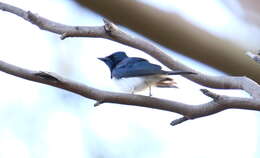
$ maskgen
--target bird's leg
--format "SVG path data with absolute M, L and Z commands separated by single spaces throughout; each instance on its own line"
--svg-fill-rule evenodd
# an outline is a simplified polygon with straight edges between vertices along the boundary
M 149 86 L 149 94 L 150 98 L 152 95 L 151 90 L 151 86 Z

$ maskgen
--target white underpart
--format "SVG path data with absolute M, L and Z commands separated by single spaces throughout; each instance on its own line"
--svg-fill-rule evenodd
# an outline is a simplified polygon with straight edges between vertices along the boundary
M 152 86 L 157 82 L 159 81 L 164 77 L 160 76 L 147 76 L 143 77 L 133 77 L 117 79 L 115 78 L 112 79 L 114 82 L 122 91 L 131 93 L 140 91 L 144 90 L 150 86 Z

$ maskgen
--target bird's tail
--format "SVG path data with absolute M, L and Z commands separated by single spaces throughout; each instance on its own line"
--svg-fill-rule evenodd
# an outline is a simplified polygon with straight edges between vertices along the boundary
M 163 79 L 156 83 L 156 87 L 163 88 L 179 88 L 175 85 L 177 84 L 172 78 L 166 77 L 167 78 L 163 78 Z
M 174 81 L 175 80 L 169 77 L 166 77 L 160 80 L 160 81 L 156 83 L 156 87 L 165 88 L 178 88 L 177 85 L 178 84 Z M 197 73 L 186 71 L 165 71 L 165 74 L 168 75 L 186 75 L 195 74 Z
M 166 73 L 166 75 L 186 75 L 195 74 L 197 73 L 186 71 L 165 71 Z

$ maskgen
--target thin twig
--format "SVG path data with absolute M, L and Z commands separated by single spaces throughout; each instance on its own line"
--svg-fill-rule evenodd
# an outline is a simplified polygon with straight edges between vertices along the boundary
M 188 120 L 189 120 L 189 118 L 184 116 L 185 117 L 182 117 L 172 121 L 170 124 L 173 126 L 175 126 L 184 122 Z
M 97 101 L 94 105 L 94 107 L 96 107 L 106 102 L 102 101 Z
M 200 89 L 203 94 L 211 98 L 215 101 L 217 101 L 218 100 L 220 96 L 206 89 Z

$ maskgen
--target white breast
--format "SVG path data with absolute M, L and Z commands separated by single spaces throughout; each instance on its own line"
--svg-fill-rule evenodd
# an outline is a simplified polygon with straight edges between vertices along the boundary
M 114 82 L 122 91 L 132 93 L 132 92 L 136 92 L 141 91 L 151 86 L 156 82 L 158 82 L 161 78 L 157 76 L 148 76 L 144 77 L 133 77 L 117 79 L 115 78 L 112 79 Z
M 149 86 L 145 83 L 145 79 L 142 77 L 132 77 L 130 78 L 125 78 L 117 79 L 113 78 L 114 83 L 119 87 L 122 91 L 132 93 L 132 92 L 141 91 L 148 87 Z

